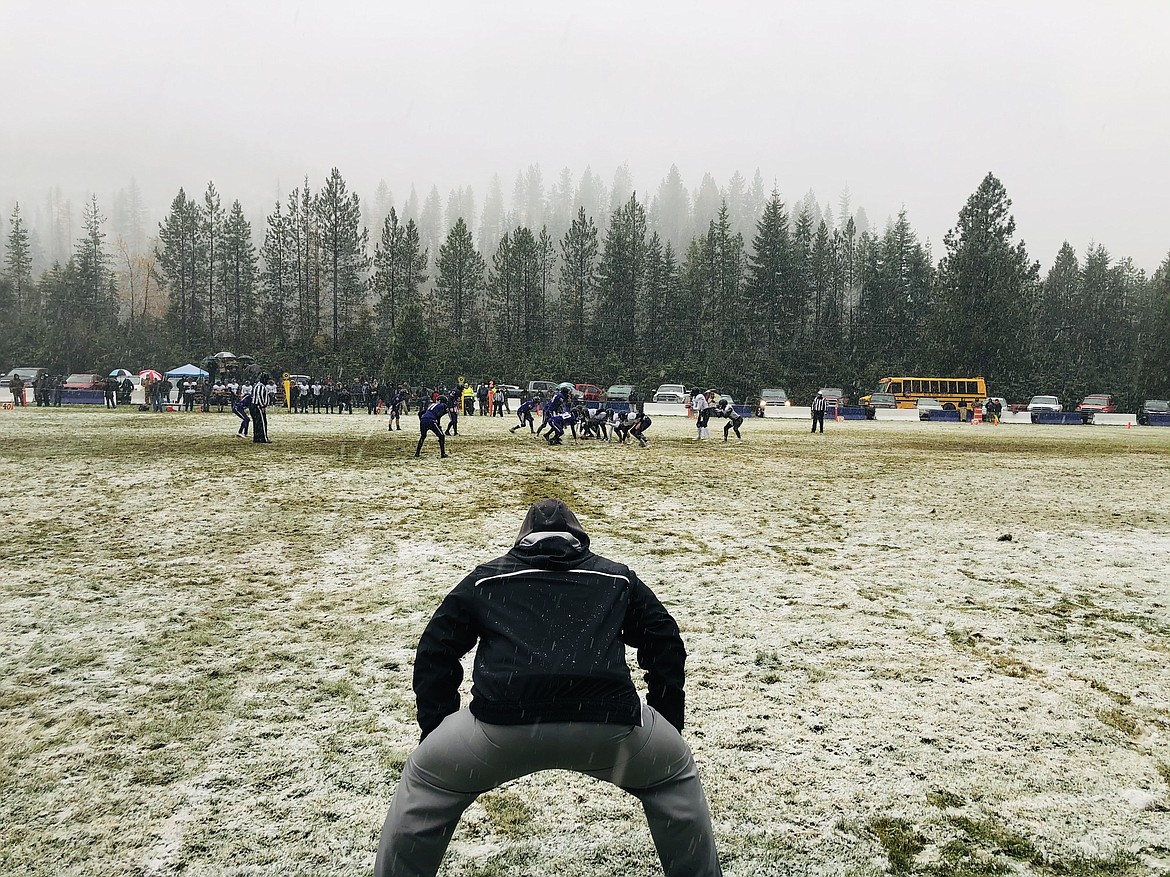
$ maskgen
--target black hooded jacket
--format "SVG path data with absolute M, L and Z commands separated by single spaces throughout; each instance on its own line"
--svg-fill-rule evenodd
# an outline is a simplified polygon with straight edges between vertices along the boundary
M 531 507 L 514 547 L 506 555 L 476 568 L 449 593 L 426 627 L 417 648 L 413 684 L 423 738 L 460 707 L 459 688 L 463 675 L 460 659 L 478 644 L 474 661 L 471 712 L 484 723 L 500 724 L 580 721 L 640 725 L 641 706 L 625 660 L 625 647 L 634 647 L 648 687 L 647 702 L 680 731 L 683 726 L 685 649 L 676 623 L 651 590 L 628 567 L 589 552 L 589 538 L 571 511 L 560 500 L 545 500 Z

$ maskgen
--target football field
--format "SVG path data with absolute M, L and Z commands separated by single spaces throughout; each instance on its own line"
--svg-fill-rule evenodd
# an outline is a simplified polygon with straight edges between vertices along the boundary
M 475 564 L 507 550 L 531 501 L 555 495 L 574 508 L 598 552 L 630 564 L 677 618 L 688 650 L 686 730 L 706 788 L 726 875 L 1167 874 L 1170 865 L 1170 429 L 847 422 L 812 437 L 805 421 L 745 420 L 744 439 L 695 441 L 693 420 L 655 417 L 646 447 L 589 441 L 553 446 L 509 429 L 516 418 L 462 417 L 443 461 L 432 436 L 416 461 L 417 417 L 390 433 L 384 416 L 272 414 L 270 446 L 237 440 L 233 415 L 33 408 L 0 412 L 0 488 L 6 535 L 0 574 L 0 875 L 368 875 L 380 826 L 403 763 L 419 739 L 410 676 L 417 637 L 441 599 Z M 535 774 L 483 796 L 466 813 L 443 866 L 445 875 L 652 875 L 661 873 L 638 803 L 619 790 L 573 774 Z

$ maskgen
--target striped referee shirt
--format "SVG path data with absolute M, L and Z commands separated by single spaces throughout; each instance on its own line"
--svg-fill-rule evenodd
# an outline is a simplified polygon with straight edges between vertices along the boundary
M 261 408 L 267 408 L 271 403 L 273 394 L 271 388 L 261 382 L 257 381 L 252 390 L 253 400 L 254 404 Z

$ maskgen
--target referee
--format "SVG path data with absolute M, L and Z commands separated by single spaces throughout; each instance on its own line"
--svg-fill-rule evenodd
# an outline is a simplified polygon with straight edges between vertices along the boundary
M 271 379 L 268 373 L 262 373 L 255 383 L 248 406 L 252 421 L 253 443 L 270 443 L 267 426 L 266 410 L 272 400 L 273 392 L 270 386 Z

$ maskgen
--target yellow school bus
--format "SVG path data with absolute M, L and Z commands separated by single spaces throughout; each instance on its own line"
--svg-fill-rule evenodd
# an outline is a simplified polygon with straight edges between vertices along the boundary
M 874 392 L 894 394 L 898 408 L 915 408 L 918 398 L 933 398 L 938 400 L 944 408 L 952 410 L 962 408 L 972 409 L 981 404 L 987 397 L 986 380 L 982 377 L 902 377 L 881 377 Z M 868 405 L 870 396 L 861 398 L 862 405 Z

